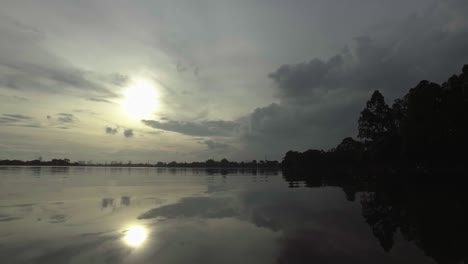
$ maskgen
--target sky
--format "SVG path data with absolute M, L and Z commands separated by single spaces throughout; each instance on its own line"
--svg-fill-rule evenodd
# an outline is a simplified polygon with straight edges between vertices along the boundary
M 281 159 L 287 150 L 329 149 L 335 146 L 345 137 L 356 136 L 358 115 L 374 90 L 380 90 L 389 104 L 423 79 L 441 83 L 452 75 L 460 73 L 463 65 L 468 63 L 468 1 L 464 0 L 237 0 L 164 1 L 134 0 L 69 1 L 61 0 L 0 0 L 0 159 L 68 158 L 74 161 L 110 162 L 115 161 L 151 162 L 162 161 L 203 161 L 210 158 L 236 160 Z

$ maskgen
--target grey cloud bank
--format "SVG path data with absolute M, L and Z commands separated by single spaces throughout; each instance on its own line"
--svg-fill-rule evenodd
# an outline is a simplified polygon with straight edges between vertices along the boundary
M 162 122 L 153 120 L 142 120 L 142 122 L 148 126 L 155 128 L 179 133 L 191 136 L 227 136 L 232 135 L 239 126 L 237 123 L 230 121 L 224 121 L 220 120 L 214 121 L 206 120 L 197 122 L 185 121 L 181 121 L 167 120 Z

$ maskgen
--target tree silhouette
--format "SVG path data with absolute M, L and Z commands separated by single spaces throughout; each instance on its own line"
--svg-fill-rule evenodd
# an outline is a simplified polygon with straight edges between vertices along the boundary
M 443 171 L 452 173 L 466 171 L 466 153 L 468 146 L 468 65 L 464 65 L 461 75 L 454 75 L 441 85 L 425 80 L 421 81 L 404 96 L 400 99 L 396 99 L 391 108 L 386 103 L 383 95 L 376 89 L 362 111 L 358 123 L 358 138 L 362 141 L 357 141 L 349 137 L 344 139 L 338 146 L 327 151 L 309 150 L 301 153 L 289 151 L 283 160 L 282 165 L 283 170 L 307 172 L 320 170 L 335 171 L 339 168 L 343 171 L 350 171 L 357 167 L 366 167 L 370 169 L 396 166 L 400 168 L 413 169 L 424 171 Z
M 371 99 L 367 102 L 366 107 L 361 113 L 359 120 L 359 131 L 358 138 L 369 141 L 374 141 L 378 140 L 386 135 L 390 131 L 394 128 L 390 112 L 390 108 L 388 106 L 385 102 L 383 95 L 377 90 L 372 94 Z

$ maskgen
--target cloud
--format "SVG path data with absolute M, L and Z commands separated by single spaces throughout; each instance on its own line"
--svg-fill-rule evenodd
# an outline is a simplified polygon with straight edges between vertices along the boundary
M 104 98 L 87 98 L 88 101 L 101 102 L 111 104 L 112 104 L 114 103 Z
M 94 116 L 99 115 L 99 114 L 89 109 L 73 109 L 73 112 L 78 113 L 83 113 Z
M 357 116 L 362 106 L 353 100 L 357 99 L 352 97 L 352 100 L 322 103 L 312 106 L 281 104 L 272 104 L 268 106 L 255 109 L 251 114 L 241 119 L 243 123 L 243 128 L 239 138 L 243 150 L 238 155 L 238 159 L 247 156 L 250 158 L 263 157 L 267 154 L 270 158 L 277 159 L 282 158 L 285 152 L 292 149 L 297 150 L 303 150 L 311 148 L 327 149 L 336 144 L 338 139 L 346 135 L 353 135 L 356 125 Z
M 114 135 L 118 133 L 118 128 L 106 127 L 105 128 L 105 133 L 108 134 Z
M 46 117 L 48 121 L 48 126 L 57 128 L 62 129 L 68 129 L 74 126 L 74 124 L 78 122 L 79 120 L 76 116 L 70 113 L 58 113 L 54 115 L 47 115 Z
M 16 119 L 25 120 L 29 120 L 33 118 L 28 116 L 17 114 L 4 114 L 3 116 L 12 118 Z
M 130 138 L 134 136 L 134 133 L 132 129 L 125 129 L 123 133 L 126 138 Z
M 9 126 L 24 127 L 28 127 L 37 128 L 42 127 L 39 122 L 38 122 L 32 117 L 24 115 L 18 114 L 0 114 L 0 126 Z
M 280 92 L 279 97 L 282 99 L 287 99 L 291 98 L 296 99 L 309 98 L 313 96 L 317 96 L 316 94 L 324 91 L 337 88 L 337 80 L 342 73 L 344 64 L 343 54 L 339 54 L 326 61 L 323 61 L 319 59 L 314 59 L 309 62 L 290 65 L 283 65 L 274 72 L 269 74 L 269 77 L 275 81 Z
M 56 115 L 58 117 L 56 118 L 59 123 L 65 124 L 69 123 L 73 123 L 79 120 L 72 114 L 68 113 L 60 113 Z
M 155 135 L 159 135 L 163 133 L 163 131 L 148 131 L 144 133 L 147 133 L 145 134 Z
M 217 121 L 207 120 L 197 122 L 183 121 L 167 120 L 163 122 L 152 120 L 141 120 L 147 126 L 163 130 L 175 132 L 182 134 L 193 136 L 224 136 L 233 135 L 239 127 L 238 123 L 231 121 L 215 120 Z
M 76 67 L 67 61 L 52 53 L 43 45 L 46 35 L 39 30 L 33 27 L 24 25 L 14 19 L 3 16 L 0 16 L 0 23 L 3 25 L 0 28 L 0 33 L 3 37 L 0 40 L 0 44 L 1 50 L 0 55 L 0 87 L 3 87 L 15 90 L 23 90 L 59 93 L 77 94 L 83 96 L 91 94 L 108 97 L 116 97 L 118 95 L 112 91 L 110 86 L 118 84 L 123 81 L 121 77 L 117 77 L 113 74 L 109 76 L 105 74 L 99 74 Z
M 403 95 L 421 80 L 428 79 L 438 82 L 445 80 L 452 74 L 459 73 L 462 65 L 468 62 L 468 53 L 465 48 L 468 44 L 468 23 L 458 23 L 458 27 L 453 28 L 453 14 L 461 11 L 452 9 L 452 4 L 461 4 L 455 1 L 447 1 L 450 11 L 446 11 L 441 4 L 421 15 L 410 16 L 402 22 L 386 29 L 378 34 L 356 37 L 351 44 L 327 59 L 314 58 L 307 62 L 283 65 L 268 75 L 273 82 L 278 102 L 264 107 L 258 107 L 251 113 L 240 119 L 243 123 L 241 132 L 240 141 L 244 149 L 239 157 L 251 154 L 258 155 L 268 154 L 276 158 L 281 158 L 288 149 L 303 150 L 310 148 L 320 148 L 327 149 L 337 144 L 341 138 L 356 135 L 358 117 L 372 91 L 377 89 L 382 91 L 389 105 L 392 100 Z
M 212 141 L 204 140 L 198 141 L 210 150 L 225 148 L 215 137 L 228 137 L 230 141 L 239 146 L 238 153 L 230 153 L 238 159 L 248 159 L 266 156 L 279 160 L 289 149 L 304 150 L 311 148 L 328 149 L 334 147 L 344 137 L 356 135 L 359 114 L 369 97 L 371 92 L 377 89 L 382 91 L 388 103 L 404 94 L 421 80 L 426 79 L 439 82 L 460 71 L 461 66 L 468 62 L 468 53 L 465 48 L 468 44 L 468 21 L 463 20 L 463 14 L 467 7 L 462 1 L 447 1 L 443 3 L 436 3 L 433 7 L 383 26 L 375 26 L 379 29 L 356 36 L 344 47 L 324 58 L 313 57 L 305 61 L 280 65 L 267 76 L 272 82 L 276 102 L 257 107 L 251 112 L 238 119 L 213 121 L 180 121 L 172 117 L 165 120 L 142 120 L 144 124 L 150 127 L 196 137 L 214 137 Z M 185 65 L 179 62 L 175 67 L 184 72 Z
M 143 120 L 144 124 L 158 131 L 169 131 L 204 139 L 199 142 L 209 150 L 224 148 L 218 143 L 228 142 L 232 147 L 224 151 L 242 151 L 235 157 L 241 160 L 265 157 L 280 159 L 288 149 L 327 148 L 335 146 L 343 137 L 355 135 L 357 118 L 372 90 L 380 89 L 390 103 L 424 78 L 439 82 L 459 70 L 467 60 L 468 32 L 467 5 L 465 0 L 426 1 L 422 0 L 406 1 L 399 0 L 391 2 L 376 1 L 356 7 L 356 3 L 336 3 L 332 1 L 303 1 L 296 5 L 278 1 L 269 5 L 255 1 L 212 6 L 172 3 L 163 8 L 155 8 L 158 4 L 146 2 L 136 9 L 123 2 L 113 4 L 54 4 L 54 8 L 45 3 L 13 1 L 1 5 L 7 15 L 0 15 L 0 90 L 1 96 L 3 112 L 16 114 L 12 96 L 30 98 L 22 106 L 38 109 L 56 98 L 72 103 L 87 100 L 104 103 L 114 100 L 130 80 L 125 71 L 154 79 L 160 96 L 158 103 L 166 120 Z M 18 119 L 2 116 L 2 125 L 22 125 Z M 95 103 L 96 111 L 108 118 L 115 117 Z M 222 16 L 213 23 L 213 17 L 205 15 L 211 8 Z M 189 157 L 205 159 L 206 150 Z M 166 16 L 167 10 L 177 10 L 180 16 Z M 57 125 L 56 115 L 43 122 Z M 168 144 L 180 145 L 173 136 Z M 91 123 L 83 122 L 83 133 Z M 121 121 L 112 120 L 98 128 Z M 196 78 L 192 75 L 200 68 L 200 74 Z M 189 148 L 173 150 L 182 153 Z M 149 13 L 136 10 L 156 10 Z M 140 29 L 149 29 L 149 35 Z M 282 20 L 277 17 L 292 18 Z
M 227 150 L 230 146 L 227 144 L 221 142 L 217 142 L 212 140 L 202 140 L 204 141 L 199 141 L 200 144 L 203 144 L 207 146 L 208 150 L 217 151 L 223 151 Z
M 3 116 L 0 117 L 0 124 L 9 124 L 14 123 L 20 121 L 19 119 L 18 121 L 18 119 L 3 115 Z
M 2 214 L 0 214 L 0 222 L 8 222 L 21 219 L 23 218 L 18 216 L 13 216 Z

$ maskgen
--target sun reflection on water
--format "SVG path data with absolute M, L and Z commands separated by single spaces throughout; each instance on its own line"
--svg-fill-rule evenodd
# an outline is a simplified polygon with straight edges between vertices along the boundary
M 138 247 L 142 245 L 146 240 L 148 235 L 148 231 L 145 227 L 138 225 L 134 225 L 136 226 L 131 226 L 126 232 L 124 237 L 123 240 L 128 246 L 133 247 Z

